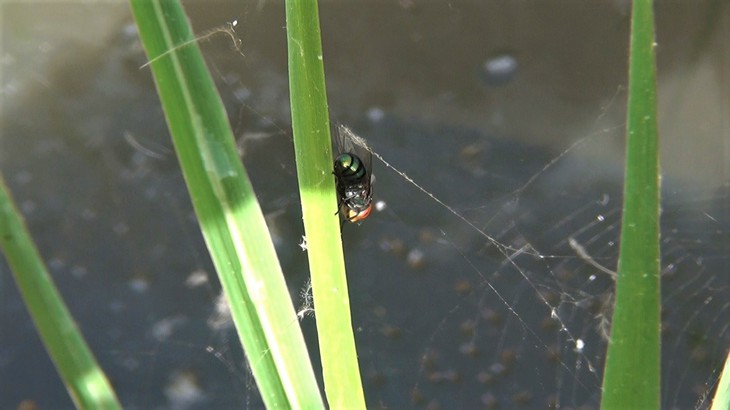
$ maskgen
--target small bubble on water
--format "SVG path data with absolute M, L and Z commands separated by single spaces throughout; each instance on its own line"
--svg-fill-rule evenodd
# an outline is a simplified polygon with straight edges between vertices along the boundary
M 405 251 L 406 248 L 404 243 L 402 240 L 393 238 L 383 238 L 378 242 L 381 250 L 385 252 L 391 253 L 397 255 L 402 255 Z
M 7 81 L 4 85 L 0 87 L 0 94 L 4 95 L 6 97 L 12 96 L 18 93 L 19 88 L 20 88 L 18 83 L 19 82 L 15 81 L 10 80 L 12 81 Z M 5 65 L 7 64 L 2 64 Z
M 129 232 L 129 227 L 126 223 L 122 222 L 119 222 L 115 224 L 114 223 L 113 230 L 117 235 L 123 235 Z
M 232 328 L 233 324 L 230 308 L 224 294 L 221 291 L 215 302 L 215 313 L 208 319 L 207 323 L 210 328 L 216 331 L 220 331 L 225 329 Z
M 30 183 L 32 180 L 32 173 L 24 170 L 20 171 L 18 171 L 15 175 L 15 182 L 19 184 L 20 185 L 24 185 Z
M 249 98 L 252 94 L 251 90 L 245 87 L 239 87 L 234 90 L 233 94 L 235 99 L 239 102 L 243 102 L 249 99 Z
M 191 371 L 182 371 L 169 377 L 169 382 L 164 389 L 164 393 L 171 407 L 176 408 L 185 408 L 194 407 L 194 404 L 198 403 L 204 399 L 205 395 L 196 374 Z
M 202 268 L 194 271 L 189 274 L 185 281 L 185 285 L 189 288 L 195 288 L 208 283 L 208 276 L 206 272 Z
M 423 251 L 416 248 L 411 250 L 408 254 L 406 258 L 407 260 L 407 264 L 413 269 L 418 269 L 422 268 L 425 264 L 425 255 Z
M 518 67 L 518 63 L 515 57 L 508 53 L 499 53 L 492 56 L 482 63 L 481 70 L 482 78 L 489 86 L 500 86 L 509 83 L 516 75 Z
M 499 401 L 498 400 L 492 393 L 484 393 L 480 398 L 482 404 L 488 409 L 494 409 L 498 408 Z
M 147 291 L 149 287 L 149 283 L 146 279 L 140 278 L 135 278 L 130 281 L 129 281 L 128 285 L 133 292 L 138 293 L 143 293 Z
M 178 328 L 186 321 L 182 316 L 176 316 L 174 317 L 170 317 L 164 318 L 160 320 L 153 324 L 150 330 L 153 337 L 158 341 L 164 341 L 170 337 L 174 332 Z
M 21 211 L 24 215 L 28 215 L 32 213 L 36 210 L 37 207 L 35 202 L 30 200 L 27 200 L 22 202 L 20 206 L 21 210 Z
M 131 37 L 137 38 L 138 33 L 136 24 L 131 23 L 126 25 L 122 28 L 122 35 L 132 38 Z
M 97 212 L 91 209 L 87 208 L 86 208 L 82 210 L 81 215 L 82 218 L 87 221 L 91 221 L 95 219 L 96 219 L 97 213 Z
M 385 117 L 385 113 L 384 112 L 381 108 L 377 107 L 374 107 L 369 109 L 367 113 L 368 119 L 372 122 L 377 122 L 381 121 Z
M 56 271 L 61 269 L 65 267 L 66 265 L 65 261 L 57 257 L 54 257 L 49 260 L 48 264 L 51 269 L 52 270 Z
M 494 375 L 498 376 L 503 374 L 505 373 L 507 369 L 506 368 L 503 364 L 499 363 L 494 363 L 489 367 L 489 371 Z
M 83 266 L 77 265 L 76 265 L 71 268 L 71 273 L 74 277 L 79 278 L 81 278 L 85 276 L 88 272 L 87 268 Z

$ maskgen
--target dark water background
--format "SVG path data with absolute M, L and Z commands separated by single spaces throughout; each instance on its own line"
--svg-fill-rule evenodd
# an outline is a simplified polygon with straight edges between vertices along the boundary
M 392 164 L 472 223 L 471 227 L 383 164 L 375 161 L 375 195 L 387 205 L 361 225 L 348 225 L 343 232 L 358 350 L 369 408 L 493 408 L 597 408 L 612 287 L 611 278 L 583 260 L 569 244 L 572 237 L 600 264 L 615 270 L 621 196 L 629 16 L 629 1 L 539 3 L 494 1 L 421 2 L 404 0 L 361 3 L 325 1 L 321 4 L 324 55 L 332 119 L 348 124 Z M 126 408 L 257 408 L 261 403 L 230 324 L 216 311 L 219 288 L 191 208 L 151 78 L 126 3 L 26 3 L 8 1 L 0 6 L 2 20 L 0 165 L 59 288 Z M 663 178 L 663 407 L 705 408 L 730 343 L 730 191 L 729 64 L 730 11 L 725 2 L 708 0 L 661 2 L 656 6 Z M 196 32 L 203 35 L 236 19 L 243 56 L 225 34 L 212 35 L 200 44 L 223 97 L 247 167 L 274 236 L 282 266 L 299 306 L 307 275 L 306 254 L 297 246 L 303 236 L 290 137 L 283 2 L 184 2 Z M 68 408 L 72 405 L 36 334 L 5 264 L 0 267 L 0 408 L 15 408 L 22 400 L 33 400 L 43 408 Z M 318 361 L 313 317 L 302 322 L 314 361 Z M 483 234 L 518 251 L 501 253 Z

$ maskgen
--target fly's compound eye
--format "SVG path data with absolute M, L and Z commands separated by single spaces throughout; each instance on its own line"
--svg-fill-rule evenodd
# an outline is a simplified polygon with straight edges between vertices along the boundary
M 347 220 L 353 223 L 359 222 L 367 218 L 370 214 L 372 210 L 372 203 L 365 208 L 365 209 L 358 211 L 351 209 L 347 209 Z

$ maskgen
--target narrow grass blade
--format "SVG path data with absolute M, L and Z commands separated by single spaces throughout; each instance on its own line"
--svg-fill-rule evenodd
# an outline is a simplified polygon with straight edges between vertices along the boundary
M 730 350 L 726 359 L 726 360 L 714 398 L 712 403 L 711 410 L 730 410 Z
M 131 5 L 155 80 L 175 147 L 202 231 L 231 309 L 233 319 L 264 402 L 268 408 L 323 408 L 322 400 L 295 312 L 264 218 L 249 180 L 239 158 L 223 105 L 193 37 L 186 15 L 178 0 L 132 0 Z
M 0 177 L 0 244 L 13 273 L 24 300 L 43 342 L 76 406 L 82 409 L 122 409 L 115 393 L 105 375 L 97 363 L 53 282 L 29 234 L 24 222 L 13 201 L 4 180 Z
M 656 105 L 656 74 L 654 40 L 654 20 L 651 0 L 633 1 L 629 65 L 629 85 L 625 181 L 620 250 L 615 304 L 603 383 L 602 409 L 625 409 L 629 408 L 656 409 L 660 408 L 660 306 L 659 247 L 659 171 Z
M 337 209 L 333 172 L 333 161 L 318 15 L 317 1 L 287 0 L 286 5 L 290 91 L 294 144 L 312 284 L 314 303 L 327 400 L 331 408 L 365 408 L 365 404 L 351 322 L 350 307 L 338 218 L 335 214 Z

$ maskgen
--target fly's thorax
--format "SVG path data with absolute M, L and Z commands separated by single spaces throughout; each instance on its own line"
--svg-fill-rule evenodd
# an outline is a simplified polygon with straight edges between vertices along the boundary
M 351 209 L 358 210 L 364 209 L 371 205 L 372 201 L 372 197 L 370 189 L 363 185 L 359 184 L 354 186 L 345 188 L 343 194 L 344 204 Z

